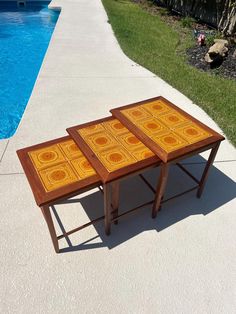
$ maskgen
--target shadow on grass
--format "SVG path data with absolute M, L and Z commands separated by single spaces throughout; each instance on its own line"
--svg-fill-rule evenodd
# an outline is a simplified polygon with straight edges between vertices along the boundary
M 163 204 L 162 209 L 158 214 L 155 220 L 151 218 L 151 205 L 138 210 L 129 215 L 120 218 L 118 225 L 112 225 L 110 237 L 105 235 L 103 221 L 97 223 L 93 225 L 97 232 L 97 236 L 91 238 L 80 244 L 73 245 L 68 236 L 66 239 L 68 247 L 61 249 L 60 253 L 106 247 L 111 249 L 123 243 L 145 231 L 152 230 L 159 232 L 192 215 L 207 215 L 236 197 L 236 183 L 215 167 L 212 166 L 210 173 L 204 192 L 200 200 L 196 196 L 196 190 L 177 198 Z M 138 176 L 122 181 L 120 193 L 120 213 L 153 199 L 153 193 L 144 184 Z M 176 166 L 171 166 L 166 192 L 164 199 L 172 196 L 190 188 L 196 185 L 191 179 Z M 103 215 L 103 198 L 101 192 L 96 192 L 92 194 L 84 197 L 71 199 L 67 202 L 72 203 L 80 202 L 90 221 L 99 216 Z M 188 159 L 185 163 L 185 167 L 193 173 L 198 179 L 201 176 L 206 160 L 200 156 Z M 159 168 L 145 173 L 145 177 L 155 186 L 159 173 Z M 57 213 L 56 206 L 53 211 L 60 228 L 62 232 L 66 232 Z M 102 241 L 97 242 L 98 238 Z

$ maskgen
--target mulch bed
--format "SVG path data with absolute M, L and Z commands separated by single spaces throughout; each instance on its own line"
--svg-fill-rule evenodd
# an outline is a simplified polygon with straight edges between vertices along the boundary
M 214 75 L 218 75 L 227 78 L 236 80 L 236 58 L 233 58 L 233 54 L 236 48 L 236 44 L 227 46 L 229 50 L 227 57 L 223 61 L 221 65 L 213 68 L 204 60 L 205 54 L 208 52 L 209 48 L 208 46 L 200 46 L 196 44 L 194 47 L 189 48 L 186 52 L 188 63 L 193 66 L 200 70 L 210 73 Z M 154 15 L 158 15 L 162 20 L 170 26 L 178 30 L 180 37 L 180 41 L 185 40 L 186 34 L 194 30 L 199 30 L 207 33 L 208 32 L 213 34 L 217 31 L 211 27 L 203 23 L 195 21 L 192 25 L 191 29 L 187 28 L 181 27 L 180 21 L 182 17 L 180 15 L 165 11 L 166 13 L 163 11 L 163 7 L 158 6 L 155 2 L 146 0 L 130 0 L 140 5 L 144 9 L 150 13 Z
M 210 47 L 204 46 L 200 46 L 196 45 L 186 51 L 188 58 L 188 62 L 193 66 L 201 70 L 208 72 L 228 78 L 236 80 L 236 58 L 233 58 L 233 54 L 236 48 L 236 46 L 234 45 L 228 47 L 229 51 L 228 52 L 228 56 L 223 60 L 222 64 L 218 67 L 211 68 L 209 64 L 204 60 L 205 55 Z

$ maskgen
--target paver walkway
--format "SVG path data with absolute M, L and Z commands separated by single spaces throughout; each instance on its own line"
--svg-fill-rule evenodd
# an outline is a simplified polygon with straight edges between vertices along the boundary
M 120 221 L 119 226 L 114 226 L 110 237 L 105 237 L 102 224 L 90 227 L 70 237 L 67 242 L 61 242 L 61 246 L 67 248 L 63 254 L 55 254 L 41 213 L 34 203 L 32 195 L 15 152 L 19 148 L 64 135 L 66 127 L 108 115 L 109 109 L 146 98 L 162 95 L 175 103 L 214 129 L 221 131 L 208 116 L 188 99 L 152 73 L 134 63 L 123 54 L 114 36 L 100 0 L 75 0 L 51 2 L 52 7 L 63 7 L 42 67 L 22 121 L 14 137 L 0 142 L 0 231 L 1 235 L 0 258 L 0 313 L 169 313 L 234 313 L 236 308 L 236 203 L 235 199 L 236 151 L 228 141 L 223 142 L 212 170 L 202 199 L 198 200 L 193 193 L 166 204 L 156 220 L 150 219 L 150 209 L 145 209 Z M 102 198 L 98 192 L 91 196 L 87 194 L 78 202 L 57 206 L 55 210 L 66 229 L 75 227 L 87 219 L 96 216 L 102 209 Z M 121 205 L 126 208 L 136 204 L 132 197 L 138 194 L 140 202 L 152 197 L 137 177 L 123 184 Z M 173 166 L 168 187 L 168 195 L 187 187 L 189 180 Z M 200 173 L 204 159 L 200 157 L 191 160 L 193 169 L 196 174 Z M 155 182 L 157 173 L 149 173 L 149 178 Z

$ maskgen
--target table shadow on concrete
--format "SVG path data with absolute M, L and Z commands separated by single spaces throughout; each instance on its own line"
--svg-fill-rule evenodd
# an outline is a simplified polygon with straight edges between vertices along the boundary
M 206 186 L 201 199 L 196 198 L 196 190 L 177 198 L 164 203 L 161 210 L 155 219 L 151 219 L 151 205 L 147 206 L 119 219 L 118 225 L 112 224 L 111 233 L 110 237 L 105 235 L 103 221 L 93 225 L 98 235 L 79 244 L 73 243 L 68 236 L 66 239 L 68 247 L 61 249 L 60 252 L 67 252 L 105 247 L 111 249 L 132 238 L 145 231 L 152 230 L 159 232 L 171 226 L 192 215 L 206 215 L 219 208 L 236 197 L 236 183 L 213 165 L 211 169 Z M 119 213 L 120 213 L 153 199 L 154 195 L 138 176 L 121 182 L 120 195 L 120 206 Z M 164 200 L 187 189 L 197 185 L 187 175 L 180 170 L 176 165 L 171 166 Z M 99 191 L 84 197 L 76 198 L 67 201 L 70 203 L 79 202 L 82 206 L 89 220 L 95 219 L 97 217 L 103 215 L 103 196 Z M 200 178 L 204 165 L 205 159 L 200 156 L 188 159 L 189 164 L 185 167 L 198 178 Z M 159 169 L 147 171 L 144 175 L 155 188 L 159 173 Z M 55 206 L 53 210 L 62 232 L 65 231 Z M 101 242 L 97 243 L 92 243 L 95 238 L 100 238 Z M 192 160 L 195 164 L 190 164 Z

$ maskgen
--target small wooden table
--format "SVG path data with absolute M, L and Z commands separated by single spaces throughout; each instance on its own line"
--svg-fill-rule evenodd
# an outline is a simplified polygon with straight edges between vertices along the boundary
M 100 177 L 103 183 L 104 199 L 105 229 L 107 235 L 110 234 L 111 222 L 117 222 L 119 217 L 125 214 L 118 215 L 119 187 L 119 181 L 130 176 L 140 174 L 148 169 L 158 166 L 162 161 L 133 134 L 116 119 L 112 117 L 107 117 L 105 118 L 80 125 L 75 126 L 67 129 L 68 132 L 80 148 Z M 126 214 L 145 205 L 153 203 L 153 199 L 149 202 L 141 205 L 136 208 L 130 210 L 125 213 Z M 116 209 L 113 213 L 113 217 L 111 217 L 111 199 L 113 199 L 113 203 Z
M 112 115 L 116 118 L 136 136 L 162 160 L 161 170 L 161 174 L 156 193 L 155 201 L 153 207 L 152 216 L 155 217 L 159 209 L 167 181 L 169 168 L 170 164 L 175 163 L 198 183 L 197 197 L 201 196 L 209 171 L 217 152 L 221 141 L 224 140 L 224 137 L 196 119 L 163 97 L 157 97 L 111 110 Z M 207 162 L 200 181 L 191 175 L 182 165 L 178 163 L 181 160 L 210 149 L 211 153 Z
M 86 227 L 96 221 L 103 219 L 104 216 L 98 218 L 74 229 L 57 236 L 55 230 L 50 211 L 50 206 L 61 203 L 72 197 L 83 193 L 101 185 L 101 180 L 86 158 L 71 137 L 67 136 L 18 150 L 17 153 L 33 193 L 37 204 L 40 207 L 47 224 L 54 247 L 55 251 L 59 253 L 59 247 L 58 240 Z

